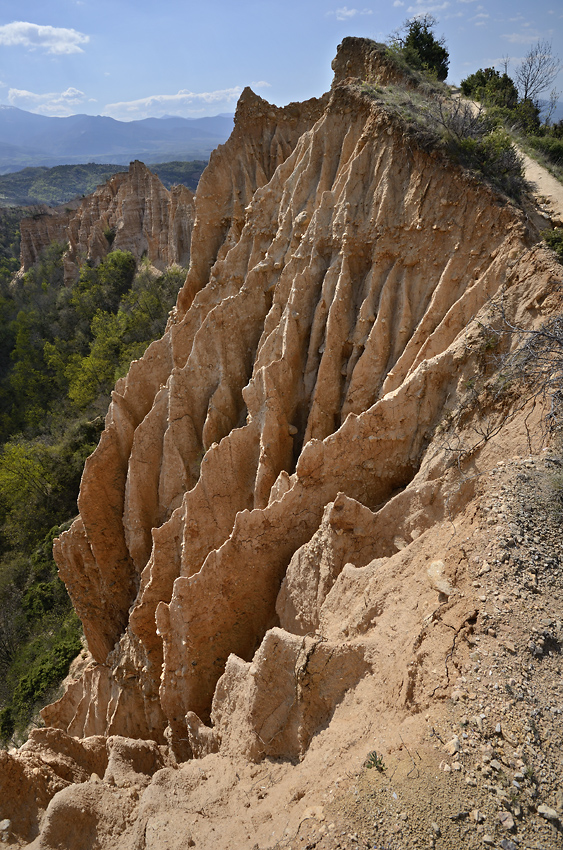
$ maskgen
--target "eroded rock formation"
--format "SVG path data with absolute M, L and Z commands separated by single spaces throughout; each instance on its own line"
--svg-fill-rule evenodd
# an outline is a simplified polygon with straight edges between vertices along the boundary
M 240 99 L 232 138 L 214 153 L 197 189 L 189 274 L 166 332 L 116 385 L 100 445 L 86 463 L 79 501 L 80 516 L 55 544 L 55 558 L 85 630 L 93 662 L 62 699 L 42 711 L 45 722 L 67 736 L 103 736 L 106 741 L 148 739 L 154 758 L 206 759 L 211 771 L 220 759 L 302 758 L 339 709 L 354 727 L 350 693 L 368 693 L 376 716 L 413 716 L 451 688 L 445 656 L 452 658 L 451 635 L 465 634 L 477 617 L 474 597 L 467 591 L 467 552 L 452 541 L 454 521 L 468 529 L 473 521 L 467 512 L 482 466 L 502 455 L 502 439 L 481 423 L 485 414 L 496 422 L 509 412 L 515 399 L 484 394 L 479 407 L 469 403 L 467 385 L 483 374 L 491 300 L 502 290 L 504 314 L 525 327 L 537 326 L 557 302 L 561 272 L 520 211 L 438 154 L 419 149 L 400 123 L 348 82 L 372 72 L 376 60 L 363 40 L 347 41 L 335 61 L 336 81 L 329 96 L 279 110 L 246 90 Z M 198 799 L 200 775 L 188 765 L 178 778 L 163 770 L 144 794 L 124 847 L 148 847 L 169 786 Z M 94 810 L 99 835 L 106 835 L 104 807 L 118 806 L 122 792 L 91 784 L 56 794 L 45 817 L 40 847 L 57 846 L 58 812 Z M 234 778 L 219 766 L 216 777 L 222 793 L 236 795 Z M 460 474 L 462 460 L 475 465 L 474 474 Z M 453 437 L 447 431 L 455 412 L 458 429 Z M 204 846 L 223 846 L 218 836 Z
M 96 720 L 82 727 L 63 705 L 47 710 L 45 718 L 81 734 L 134 734 L 162 739 L 167 725 L 174 739 L 186 741 L 186 712 L 209 719 L 214 690 L 231 654 L 249 662 L 269 629 L 280 624 L 299 635 L 318 628 L 323 603 L 347 558 L 358 567 L 397 551 L 391 538 L 373 532 L 392 495 L 413 481 L 431 435 L 456 387 L 467 355 L 459 337 L 479 308 L 506 283 L 511 263 L 530 244 L 521 214 L 438 156 L 415 149 L 397 122 L 355 89 L 336 84 L 328 100 L 276 110 L 246 90 L 239 105 L 233 137 L 214 154 L 198 190 L 191 267 L 170 328 L 116 388 L 99 448 L 87 462 L 79 501 L 80 517 L 55 546 L 56 557 L 98 666 L 83 679 L 85 705 L 96 704 Z M 311 569 L 299 577 L 300 546 L 314 547 L 327 505 L 333 518 L 348 513 L 343 493 L 355 512 L 374 512 L 365 556 L 360 556 L 355 541 L 320 578 L 315 599 L 310 598 Z M 134 717 L 138 729 L 123 728 L 123 716 Z
M 25 271 L 37 262 L 45 248 L 52 242 L 68 242 L 69 247 L 65 257 L 65 278 L 70 281 L 77 277 L 80 265 L 87 260 L 99 263 L 111 249 L 131 251 L 138 261 L 145 255 L 156 268 L 163 269 L 175 263 L 186 268 L 189 263 L 191 234 L 193 223 L 193 194 L 187 187 L 179 185 L 167 190 L 158 178 L 142 162 L 136 161 L 131 164 L 128 172 L 118 173 L 81 202 L 76 209 L 64 208 L 21 220 L 21 266 Z

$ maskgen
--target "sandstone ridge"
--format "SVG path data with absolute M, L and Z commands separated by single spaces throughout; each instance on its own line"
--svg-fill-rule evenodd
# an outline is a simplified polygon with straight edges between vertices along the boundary
M 193 222 L 193 194 L 187 187 L 179 185 L 167 190 L 158 178 L 142 162 L 134 161 L 127 172 L 119 173 L 98 188 L 75 208 L 56 209 L 21 221 L 21 263 L 24 271 L 37 262 L 45 248 L 52 242 L 68 242 L 69 247 L 65 255 L 65 280 L 72 281 L 77 278 L 80 265 L 86 261 L 97 263 L 103 259 L 110 249 L 132 251 L 137 261 L 146 256 L 155 267 L 161 270 L 176 263 L 184 267 L 189 264 L 190 239 Z
M 182 847 L 180 836 L 207 848 L 234 847 L 210 823 L 242 823 L 235 846 L 281 847 L 294 826 L 291 813 L 305 793 L 294 788 L 299 765 L 315 764 L 310 803 L 323 786 L 322 766 L 336 763 L 330 753 L 367 746 L 376 726 L 421 729 L 423 718 L 447 697 L 471 647 L 462 639 L 472 633 L 481 605 L 470 582 L 472 550 L 460 535 L 472 533 L 481 475 L 509 452 L 526 452 L 526 422 L 538 422 L 539 410 L 508 391 L 499 398 L 488 385 L 491 305 L 502 291 L 504 316 L 521 327 L 535 328 L 560 305 L 561 269 L 520 210 L 437 154 L 417 148 L 398 121 L 344 80 L 376 71 L 377 57 L 362 40 L 346 39 L 334 63 L 335 85 L 323 98 L 277 109 L 246 89 L 240 99 L 232 137 L 215 151 L 196 191 L 190 269 L 165 333 L 116 385 L 100 444 L 85 466 L 76 521 L 55 543 L 55 559 L 83 625 L 93 661 L 60 700 L 41 712 L 49 731 L 39 730 L 23 754 L 7 757 L 21 787 L 42 786 L 35 813 L 17 834 L 37 848 L 65 847 L 65 826 L 85 812 L 98 847 Z M 262 764 L 281 782 L 277 809 L 290 812 L 283 826 L 273 807 L 247 824 L 242 793 Z M 25 761 L 43 734 L 50 749 L 74 747 L 68 787 L 61 788 L 57 759 L 34 781 Z M 85 782 L 79 766 L 87 760 L 96 781 Z M 193 813 L 212 810 L 218 821 L 203 821 Z

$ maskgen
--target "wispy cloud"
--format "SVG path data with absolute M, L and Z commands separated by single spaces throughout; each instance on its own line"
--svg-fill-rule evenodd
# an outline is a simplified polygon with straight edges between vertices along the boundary
M 511 43 L 518 44 L 528 44 L 539 37 L 538 31 L 529 31 L 525 33 L 518 33 L 502 34 L 502 37 Z
M 414 16 L 419 16 L 427 14 L 432 14 L 443 11 L 450 7 L 450 2 L 446 1 L 447 2 L 440 3 L 424 2 L 424 0 L 417 0 L 417 3 L 408 7 L 408 13 Z
M 52 92 L 43 94 L 39 94 L 25 90 L 10 88 L 8 94 L 8 99 L 11 105 L 36 113 L 56 117 L 64 117 L 75 113 L 80 104 L 84 102 L 85 96 L 83 92 L 73 87 L 69 87 L 66 91 L 59 93 Z
M 0 45 L 11 46 L 22 46 L 30 50 L 41 49 L 47 53 L 62 55 L 63 54 L 84 53 L 81 44 L 89 43 L 89 36 L 79 32 L 73 29 L 39 25 L 27 22 L 16 21 L 0 26 Z
M 372 15 L 373 11 L 367 8 L 362 9 L 350 8 L 344 6 L 333 11 L 326 13 L 329 15 L 335 15 L 337 20 L 341 21 L 345 21 L 357 16 Z
M 240 86 L 211 92 L 195 93 L 188 90 L 182 90 L 173 95 L 154 95 L 130 101 L 107 104 L 102 114 L 121 120 L 133 120 L 166 115 L 186 116 L 200 114 L 205 111 L 205 107 L 213 106 L 218 111 L 222 111 L 220 107 L 231 108 L 243 90 Z
M 263 81 L 255 81 L 250 83 L 250 87 L 254 89 L 265 88 L 270 88 L 271 84 L 266 81 L 262 80 Z
M 406 4 L 400 0 L 394 0 L 393 6 L 396 7 L 402 7 Z

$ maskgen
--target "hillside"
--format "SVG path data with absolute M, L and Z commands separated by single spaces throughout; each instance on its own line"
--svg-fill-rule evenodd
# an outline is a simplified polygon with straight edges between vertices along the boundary
M 92 163 L 77 165 L 62 165 L 51 168 L 43 167 L 33 168 L 29 167 L 17 172 L 0 176 L 0 206 L 27 206 L 41 204 L 47 204 L 51 206 L 63 205 L 75 199 L 92 193 L 100 185 L 117 173 L 127 171 L 127 167 L 120 165 L 100 165 Z M 194 193 L 206 162 L 201 160 L 187 162 L 151 163 L 151 171 L 156 174 L 167 189 L 179 184 L 185 185 Z
M 233 134 L 211 156 L 193 199 L 189 271 L 164 332 L 116 383 L 100 442 L 85 464 L 75 521 L 54 542 L 55 559 L 88 640 L 60 698 L 41 712 L 45 723 L 18 752 L 0 754 L 0 827 L 13 845 L 41 850 L 78 847 L 123 850 L 346 848 L 557 848 L 562 840 L 560 654 L 563 637 L 560 364 L 563 267 L 539 237 L 547 218 L 533 206 L 519 162 L 503 137 L 497 146 L 509 167 L 495 170 L 484 144 L 454 146 L 426 118 L 456 108 L 433 86 L 402 76 L 380 44 L 350 37 L 339 46 L 332 89 L 320 98 L 278 109 L 245 88 L 238 103 Z M 100 234 L 102 204 L 95 201 L 76 220 L 75 232 Z M 129 185 L 149 180 L 136 162 Z
M 226 140 L 232 128 L 232 118 L 222 116 L 193 119 L 186 119 L 174 117 L 158 119 L 152 118 L 128 122 L 123 122 L 104 116 L 75 115 L 63 118 L 49 117 L 27 112 L 16 107 L 0 105 L 0 175 L 30 167 L 47 167 L 88 162 L 127 164 L 136 158 L 148 162 L 207 160 L 211 151 L 219 144 Z

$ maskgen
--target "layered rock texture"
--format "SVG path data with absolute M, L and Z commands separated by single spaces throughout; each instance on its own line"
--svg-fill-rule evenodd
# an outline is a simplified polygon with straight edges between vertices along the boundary
M 537 327 L 559 304 L 560 267 L 538 241 L 521 211 L 435 152 L 422 151 L 400 123 L 351 84 L 349 77 L 368 79 L 378 59 L 365 41 L 347 39 L 335 62 L 335 84 L 324 98 L 277 109 L 246 89 L 240 99 L 232 138 L 215 151 L 196 191 L 190 270 L 165 334 L 116 386 L 99 446 L 85 464 L 76 522 L 55 543 L 55 559 L 84 627 L 93 662 L 60 700 L 42 711 L 45 722 L 63 741 L 82 739 L 77 765 L 105 741 L 105 755 L 146 746 L 155 764 L 190 762 L 179 779 L 172 768 L 159 771 L 134 813 L 129 795 L 110 841 L 107 810 L 120 805 L 124 790 L 106 773 L 103 783 L 60 790 L 49 806 L 36 847 L 59 847 L 63 819 L 90 806 L 100 847 L 177 847 L 159 818 L 173 787 L 195 800 L 202 793 L 196 759 L 203 759 L 222 799 L 236 799 L 233 764 L 272 758 L 306 762 L 321 740 L 345 748 L 364 734 L 354 714 L 354 701 L 368 700 L 373 722 L 404 721 L 449 695 L 463 635 L 471 631 L 479 606 L 468 582 L 471 546 L 462 544 L 459 528 L 471 534 L 472 502 L 481 473 L 509 449 L 525 451 L 524 416 L 534 416 L 516 392 L 498 392 L 488 361 L 495 300 L 502 293 L 504 316 L 524 327 Z M 116 177 L 100 194 L 111 207 L 120 182 L 146 173 L 136 164 L 128 178 Z M 202 832 L 203 847 L 228 847 L 220 836 Z M 72 243 L 77 252 L 82 232 L 78 215 Z M 259 838 L 240 835 L 238 846 L 252 847 Z M 339 744 L 330 730 L 340 717 Z
M 167 190 L 158 178 L 142 162 L 136 161 L 131 164 L 128 172 L 119 173 L 88 196 L 75 208 L 57 208 L 21 221 L 21 261 L 24 271 L 36 263 L 47 246 L 53 241 L 68 242 L 69 247 L 65 257 L 65 279 L 71 281 L 77 277 L 80 265 L 86 261 L 97 263 L 111 250 L 131 251 L 137 260 L 146 256 L 156 268 L 163 269 L 175 263 L 184 267 L 189 264 L 191 232 L 193 225 L 193 194 L 187 187 L 179 185 Z

